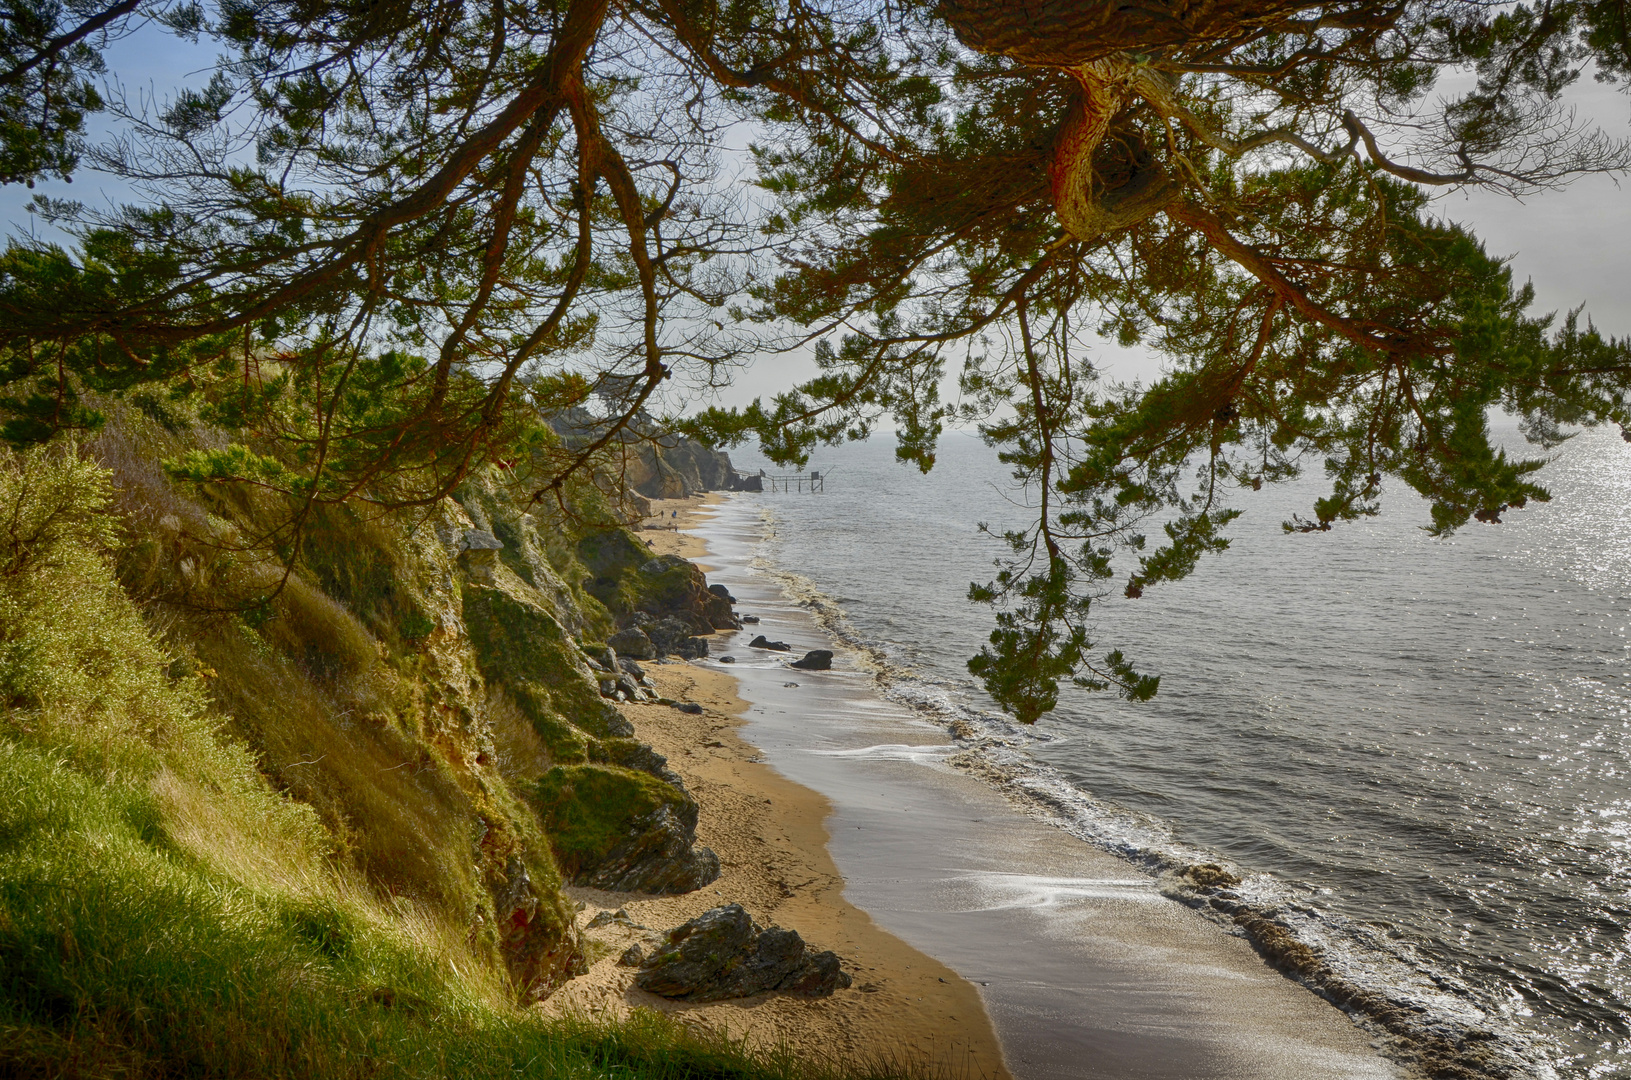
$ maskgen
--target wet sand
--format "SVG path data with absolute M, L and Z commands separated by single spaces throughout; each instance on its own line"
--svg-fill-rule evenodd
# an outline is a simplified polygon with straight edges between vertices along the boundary
M 805 830 L 820 806 L 836 879 L 807 887 L 842 894 L 886 930 L 950 967 L 978 988 L 1014 1075 L 1024 1080 L 1076 1078 L 1378 1080 L 1409 1075 L 1381 1056 L 1371 1038 L 1340 1011 L 1269 968 L 1246 942 L 1160 894 L 1155 879 L 1012 805 L 996 788 L 952 766 L 961 749 L 938 723 L 878 696 L 862 659 L 834 643 L 776 581 L 749 565 L 760 534 L 757 502 L 728 496 L 699 511 L 696 529 L 708 543 L 664 533 L 680 552 L 700 561 L 739 599 L 739 611 L 763 618 L 739 634 L 716 634 L 711 658 L 685 666 L 701 687 L 710 673 L 732 676 L 748 706 L 742 744 L 714 735 L 730 753 L 762 754 L 777 774 L 828 800 L 803 806 L 784 826 Z M 833 672 L 788 670 L 788 656 L 744 647 L 756 632 L 804 648 L 835 648 Z M 769 852 L 783 833 L 764 829 Z M 818 947 L 834 947 L 813 930 L 807 935 Z M 689 760 L 681 749 L 674 758 L 683 775 Z
M 666 756 L 700 804 L 699 841 L 719 853 L 724 873 L 716 883 L 694 894 L 662 898 L 575 888 L 567 893 L 583 904 L 580 926 L 602 912 L 626 911 L 628 919 L 585 930 L 597 956 L 588 975 L 572 981 L 544 1003 L 548 1011 L 604 1012 L 619 1016 L 636 1007 L 654 1008 L 766 1047 L 780 1047 L 823 1062 L 903 1065 L 924 1076 L 1006 1079 L 998 1043 L 977 990 L 949 968 L 889 933 L 844 898 L 844 882 L 827 851 L 830 804 L 819 794 L 785 778 L 763 762 L 759 749 L 739 736 L 748 704 L 737 695 L 735 679 L 717 664 L 670 662 L 643 665 L 663 695 L 703 705 L 701 716 L 654 705 L 624 705 L 638 737 Z M 715 905 L 740 902 L 761 925 L 775 924 L 796 930 L 812 948 L 837 951 L 854 986 L 814 1002 L 772 994 L 739 1001 L 693 1005 L 668 1001 L 633 987 L 634 970 L 616 961 L 632 943 L 648 950 L 661 933 Z M 640 532 L 657 554 L 673 552 L 707 563 L 703 542 L 689 532 L 664 530 Z M 701 500 L 656 501 L 665 516 L 677 508 L 688 526 Z

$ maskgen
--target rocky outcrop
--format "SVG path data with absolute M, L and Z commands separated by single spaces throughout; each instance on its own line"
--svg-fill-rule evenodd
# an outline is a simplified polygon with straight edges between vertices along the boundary
M 698 1002 L 741 998 L 774 991 L 804 997 L 823 997 L 852 984 L 849 976 L 842 972 L 839 958 L 832 951 L 810 951 L 796 932 L 774 927 L 760 929 L 740 905 L 732 904 L 710 910 L 669 932 L 654 953 L 641 961 L 635 980 L 639 987 L 660 996 Z
M 513 854 L 506 862 L 504 881 L 494 893 L 500 949 L 521 1001 L 541 1000 L 569 978 L 586 973 L 588 966 L 575 935 L 558 933 L 540 917 L 542 906 L 540 896 L 523 861 Z
M 683 780 L 668 765 L 667 758 L 648 745 L 632 738 L 614 738 L 598 741 L 590 750 L 590 761 L 598 763 L 605 763 L 648 774 L 667 783 L 684 795 L 686 790 Z
M 616 617 L 621 628 L 635 625 L 651 633 L 645 624 L 650 620 L 676 619 L 685 626 L 686 636 L 705 635 L 716 629 L 737 629 L 740 624 L 732 612 L 730 600 L 711 591 L 700 568 L 676 555 L 652 557 L 649 550 L 624 529 L 608 529 L 591 532 L 579 542 L 578 550 L 591 575 L 584 587 Z
M 601 698 L 598 684 L 575 644 L 547 609 L 502 568 L 487 584 L 469 580 L 464 587 L 464 617 L 482 674 L 490 685 L 503 688 L 531 725 L 555 761 L 583 761 L 586 735 L 598 738 L 633 735 L 632 724 Z
M 690 622 L 699 632 L 706 633 L 716 629 L 735 629 L 740 626 L 731 610 L 732 600 L 711 590 L 702 571 L 698 567 L 677 555 L 663 555 L 640 564 L 639 602 L 638 609 L 658 617 L 675 616 Z
M 574 884 L 605 889 L 670 895 L 691 891 L 716 880 L 720 873 L 719 859 L 710 849 L 694 845 L 698 806 L 681 787 L 650 773 L 618 765 L 590 765 L 553 767 L 537 784 L 532 796 L 550 835 L 562 873 Z

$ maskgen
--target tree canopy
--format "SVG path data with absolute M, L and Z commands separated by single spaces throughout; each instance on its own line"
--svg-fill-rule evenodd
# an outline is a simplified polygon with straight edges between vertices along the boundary
M 0 377 L 5 438 L 23 443 L 99 422 L 97 400 L 143 385 L 196 396 L 247 441 L 174 463 L 180 477 L 271 488 L 306 506 L 352 499 L 399 507 L 441 498 L 482 462 L 513 458 L 528 415 L 580 404 L 597 390 L 614 401 L 599 439 L 548 459 L 537 485 L 545 498 L 664 394 L 665 379 L 705 391 L 754 358 L 813 348 L 820 376 L 745 409 L 704 408 L 672 424 L 716 443 L 755 438 L 778 461 L 893 419 L 901 458 L 927 469 L 946 420 L 974 421 L 1039 497 L 1035 526 L 1009 535 L 1013 558 L 971 596 L 999 606 L 990 645 L 969 664 L 1002 706 L 1028 722 L 1055 706 L 1062 681 L 1147 698 L 1157 682 L 1090 640 L 1090 606 L 1113 587 L 1133 598 L 1225 546 L 1231 494 L 1323 465 L 1332 490 L 1287 528 L 1312 532 L 1375 511 L 1385 476 L 1428 497 L 1438 533 L 1545 498 L 1530 461 L 1493 447 L 1486 416 L 1503 407 L 1545 448 L 1578 424 L 1630 423 L 1631 348 L 1570 313 L 1556 322 L 1468 230 L 1433 211 L 1433 191 L 1481 185 L 1519 196 L 1631 165 L 1627 144 L 1574 117 L 1562 95 L 1579 78 L 1631 78 L 1624 0 L 1170 0 L 548 0 L 544 1 L 218 0 L 208 3 L 27 0 L 0 29 L 0 183 L 94 168 L 126 180 L 137 197 L 117 209 L 39 198 L 36 209 L 76 237 L 72 248 L 15 238 L 0 263 Z M 96 89 L 109 39 L 136 31 L 189 35 L 221 50 L 207 83 L 152 105 Z M 1109 384 L 1094 370 L 1094 343 L 1104 337 L 1160 352 L 1168 373 L 1147 387 Z M 938 387 L 955 373 L 961 404 L 943 403 Z M 101 108 L 109 135 L 91 139 L 86 117 Z

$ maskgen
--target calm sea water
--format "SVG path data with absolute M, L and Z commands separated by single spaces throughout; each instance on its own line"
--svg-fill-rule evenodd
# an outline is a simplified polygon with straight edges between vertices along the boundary
M 1631 448 L 1613 432 L 1586 432 L 1555 452 L 1543 476 L 1557 498 L 1441 541 L 1425 534 L 1426 504 L 1395 483 L 1384 515 L 1325 534 L 1284 535 L 1279 523 L 1319 494 L 1318 478 L 1240 495 L 1233 547 L 1181 584 L 1102 606 L 1098 637 L 1164 677 L 1156 700 L 1133 706 L 1101 693 L 1068 696 L 1028 752 L 1103 803 L 1154 819 L 1174 842 L 1211 852 L 1275 883 L 1327 931 L 1323 947 L 1359 967 L 1403 956 L 1428 977 L 1463 986 L 1540 1068 L 1567 1077 L 1631 1077 L 1631 642 Z M 823 451 L 812 464 L 830 474 L 826 493 L 754 495 L 773 517 L 764 557 L 837 599 L 854 634 L 882 651 L 909 682 L 952 707 L 990 707 L 963 667 L 990 629 L 990 612 L 965 601 L 969 581 L 988 581 L 999 546 L 975 527 L 1024 524 L 1026 503 L 991 450 L 969 435 L 950 434 L 929 477 L 895 463 L 888 439 Z M 1330 926 L 1353 928 L 1352 949 L 1330 939 Z

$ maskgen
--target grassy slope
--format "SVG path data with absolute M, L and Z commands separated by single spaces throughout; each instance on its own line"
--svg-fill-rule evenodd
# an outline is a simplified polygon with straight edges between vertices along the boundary
M 789 1061 L 757 1058 L 650 1016 L 622 1028 L 586 1023 L 547 1026 L 516 1005 L 517 969 L 502 940 L 478 932 L 505 882 L 483 880 L 503 866 L 528 868 L 542 917 L 569 920 L 535 819 L 479 764 L 481 746 L 460 744 L 476 703 L 436 687 L 456 658 L 406 649 L 368 626 L 309 580 L 280 600 L 281 610 L 259 628 L 175 602 L 206 570 L 203 553 L 187 554 L 188 534 L 222 526 L 225 516 L 139 483 L 139 457 L 125 461 L 115 506 L 107 472 L 67 447 L 0 458 L 0 1076 L 479 1077 L 493 1076 L 770 1077 L 805 1073 Z M 222 596 L 257 572 L 216 561 L 207 589 Z M 373 610 L 399 620 L 426 597 L 376 595 Z M 404 578 L 362 569 L 360 590 L 390 593 Z M 165 642 L 153 635 L 153 611 L 168 623 Z M 146 589 L 148 620 L 128 592 Z

